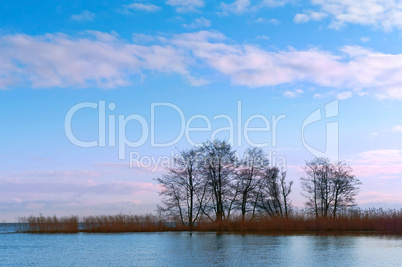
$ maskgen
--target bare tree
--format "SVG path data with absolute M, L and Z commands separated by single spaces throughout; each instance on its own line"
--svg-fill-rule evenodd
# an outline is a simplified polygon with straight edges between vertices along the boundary
M 361 184 L 360 180 L 355 177 L 352 173 L 352 168 L 344 162 L 342 161 L 334 165 L 333 166 L 333 175 L 332 179 L 334 190 L 334 197 L 333 210 L 332 212 L 333 218 L 336 218 L 336 212 L 340 209 L 348 207 L 351 207 L 355 205 L 355 196 L 357 195 L 359 188 L 357 187 Z
M 245 150 L 244 156 L 236 170 L 236 174 L 235 178 L 237 182 L 238 188 L 238 198 L 236 201 L 236 207 L 241 213 L 241 217 L 244 222 L 246 213 L 250 211 L 252 212 L 251 221 L 254 217 L 257 205 L 257 200 L 260 193 L 259 189 L 259 185 L 264 169 L 269 163 L 265 153 L 263 152 L 261 148 L 252 147 Z
M 271 217 L 282 218 L 287 218 L 291 210 L 291 202 L 289 198 L 290 193 L 293 182 L 286 183 L 286 172 L 282 171 L 275 167 L 271 168 L 268 167 L 265 172 L 261 185 L 261 192 L 259 196 L 259 200 L 258 205 L 260 209 L 266 213 Z
M 306 163 L 304 169 L 306 173 L 306 177 L 301 177 L 301 182 L 302 188 L 304 192 L 303 194 L 308 200 L 306 203 L 307 207 L 314 211 L 316 217 L 327 217 L 328 211 L 330 207 L 330 203 L 333 201 L 331 192 L 332 190 L 330 181 L 331 171 L 331 162 L 326 158 L 316 158 L 311 161 Z
M 212 142 L 208 141 L 204 143 L 200 150 L 202 154 L 203 164 L 203 172 L 204 176 L 207 180 L 211 195 L 211 201 L 208 209 L 204 209 L 204 213 L 212 220 L 213 219 L 209 214 L 210 210 L 215 213 L 215 221 L 221 221 L 224 219 L 229 219 L 230 213 L 233 207 L 234 199 L 236 199 L 237 193 L 237 184 L 233 184 L 233 179 L 236 159 L 235 152 L 226 141 L 215 140 Z
M 292 191 L 293 180 L 288 183 L 286 183 L 286 180 L 287 172 L 283 171 L 283 169 L 282 168 L 280 179 L 279 177 L 281 191 L 282 193 L 282 198 L 284 210 L 284 213 L 282 214 L 282 218 L 284 215 L 287 219 L 291 211 L 291 201 L 289 197 L 289 196 Z
M 304 168 L 306 176 L 301 178 L 301 182 L 303 191 L 303 195 L 307 198 L 306 206 L 312 211 L 313 211 L 316 217 L 323 217 L 328 218 L 331 214 L 335 219 L 337 210 L 342 207 L 346 207 L 354 205 L 354 198 L 358 191 L 358 186 L 360 182 L 352 173 L 352 168 L 342 161 L 335 164 L 330 162 L 329 158 L 316 158 L 308 162 Z
M 207 188 L 205 180 L 201 175 L 198 157 L 199 155 L 198 151 L 194 149 L 189 149 L 191 150 L 180 151 L 178 156 L 174 159 L 174 166 L 167 169 L 167 173 L 156 179 L 161 184 L 163 189 L 160 193 L 164 206 L 159 208 L 160 211 L 165 213 L 169 216 L 174 217 L 178 217 L 183 225 L 188 224 L 192 228 L 194 224 L 201 216 L 201 213 L 208 201 L 207 196 Z
M 281 171 L 277 168 L 271 168 L 267 157 L 262 149 L 253 147 L 247 149 L 240 162 L 230 144 L 225 141 L 216 140 L 205 142 L 200 148 L 181 151 L 175 159 L 175 165 L 167 169 L 165 174 L 156 180 L 164 187 L 161 193 L 163 206 L 159 207 L 160 211 L 171 217 L 179 219 L 182 224 L 192 226 L 203 216 L 217 222 L 230 219 L 233 213 L 241 215 L 242 220 L 249 218 L 253 220 L 256 214 L 263 212 L 273 217 L 285 218 L 289 215 L 291 208 L 291 202 L 288 197 L 291 192 L 292 182 L 286 183 L 286 172 Z M 344 202 L 340 201 L 337 205 L 342 206 Z M 341 197 L 343 191 L 338 191 Z

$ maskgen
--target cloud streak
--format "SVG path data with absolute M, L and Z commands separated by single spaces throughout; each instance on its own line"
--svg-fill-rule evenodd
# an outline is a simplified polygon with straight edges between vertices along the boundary
M 250 5 L 251 5 L 250 0 L 237 0 L 229 4 L 222 2 L 221 3 L 222 14 L 227 15 L 230 13 L 241 14 L 246 12 L 249 11 Z
M 125 10 L 128 12 L 128 10 L 132 9 L 141 11 L 150 12 L 155 12 L 160 10 L 161 8 L 158 6 L 151 4 L 133 3 L 132 4 L 126 5 L 124 5 Z
M 344 0 L 311 0 L 311 4 L 319 6 L 320 9 L 318 13 L 323 15 L 318 17 L 313 14 L 318 12 L 308 11 L 302 14 L 297 14 L 295 18 L 295 22 L 306 22 L 310 20 L 320 20 L 327 16 L 331 17 L 331 22 L 330 27 L 338 29 L 345 26 L 347 24 L 355 24 L 371 26 L 388 31 L 395 29 L 402 30 L 402 6 L 400 1 L 390 0 L 374 0 L 366 1 Z
M 169 45 L 161 46 L 157 45 L 145 46 L 125 43 L 121 41 L 115 41 L 115 36 L 98 32 L 95 37 L 92 31 L 87 38 L 73 38 L 64 34 L 37 36 L 31 36 L 18 34 L 0 37 L 0 45 L 1 49 L 0 56 L 0 87 L 4 88 L 10 86 L 27 83 L 34 88 L 61 87 L 84 87 L 95 86 L 113 88 L 130 84 L 132 75 L 140 73 L 144 70 L 154 70 L 160 72 L 174 72 L 185 76 L 189 73 L 186 68 L 185 59 L 180 53 L 180 51 Z
M 168 5 L 176 7 L 176 11 L 180 13 L 182 13 L 197 12 L 201 7 L 202 9 L 205 5 L 205 4 L 204 0 L 167 0 L 166 3 Z
M 50 182 L 44 183 L 36 182 L 24 183 L 4 182 L 0 183 L 0 192 L 3 194 L 29 195 L 54 194 L 86 194 L 109 195 L 129 195 L 147 192 L 157 192 L 159 188 L 158 186 L 151 183 L 145 183 L 121 181 L 114 181 L 107 183 L 96 183 L 89 179 L 87 182 L 78 184 L 70 183 Z
M 187 28 L 192 29 L 200 28 L 209 27 L 211 26 L 211 22 L 203 17 L 195 19 L 192 23 L 188 24 L 183 24 L 183 27 Z
M 72 20 L 79 21 L 93 21 L 95 19 L 96 15 L 90 11 L 84 10 L 82 13 L 73 15 L 71 17 Z
M 399 150 L 389 149 L 387 150 L 374 150 L 363 152 L 353 156 L 351 160 L 352 162 L 352 166 L 356 174 L 360 178 L 375 177 L 381 179 L 395 179 L 402 178 L 402 152 Z
M 156 36 L 149 36 L 150 43 L 140 45 L 135 42 L 121 39 L 116 34 L 88 31 L 85 35 L 78 38 L 62 34 L 49 34 L 41 36 L 32 36 L 20 34 L 0 36 L 0 88 L 8 88 L 23 85 L 35 88 L 58 87 L 85 87 L 94 86 L 112 88 L 130 85 L 137 75 L 149 72 L 153 74 L 168 73 L 181 75 L 194 85 L 198 85 L 204 82 L 203 77 L 197 77 L 197 73 L 205 67 L 219 76 L 229 78 L 232 84 L 250 87 L 263 87 L 304 82 L 339 90 L 339 98 L 344 99 L 351 97 L 353 92 L 360 94 L 370 94 L 378 98 L 402 99 L 402 54 L 386 54 L 358 46 L 345 46 L 337 54 L 315 48 L 307 50 L 290 49 L 278 51 L 271 51 L 252 44 L 235 44 L 228 42 L 222 33 L 211 31 L 204 31 L 160 37 Z

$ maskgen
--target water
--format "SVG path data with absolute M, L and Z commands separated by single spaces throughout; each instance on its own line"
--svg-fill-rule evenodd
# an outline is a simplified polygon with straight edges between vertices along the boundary
M 182 266 L 195 265 L 199 266 L 212 265 L 239 266 L 250 265 L 309 266 L 402 266 L 402 238 L 394 237 L 364 236 L 275 236 L 230 234 L 218 235 L 214 233 L 184 233 L 138 233 L 116 234 L 22 234 L 14 233 L 0 234 L 0 266 L 157 266 L 178 265 Z

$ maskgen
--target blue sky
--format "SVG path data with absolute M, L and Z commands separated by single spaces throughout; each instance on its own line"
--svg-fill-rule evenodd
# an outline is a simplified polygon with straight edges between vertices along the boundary
M 162 174 L 163 168 L 146 162 L 166 159 L 175 149 L 189 148 L 191 143 L 185 135 L 180 136 L 181 128 L 207 127 L 207 120 L 212 124 L 209 130 L 190 133 L 190 141 L 199 142 L 209 139 L 215 130 L 222 130 L 216 137 L 230 140 L 230 133 L 221 129 L 230 125 L 229 118 L 233 121 L 234 148 L 241 152 L 247 147 L 247 139 L 259 144 L 268 143 L 263 149 L 272 156 L 271 161 L 286 160 L 289 179 L 296 182 L 292 198 L 295 206 L 304 206 L 298 179 L 304 174 L 300 166 L 315 156 L 302 141 L 302 123 L 317 109 L 321 110 L 322 119 L 307 126 L 304 132 L 304 142 L 317 151 L 325 152 L 325 144 L 339 143 L 336 154 L 351 164 L 357 177 L 363 182 L 357 201 L 362 206 L 402 207 L 402 105 L 402 15 L 401 1 L 376 0 L 360 2 L 349 0 L 285 0 L 231 1 L 181 0 L 139 1 L 2 1 L 0 7 L 0 220 L 14 221 L 15 217 L 42 213 L 48 215 L 137 213 L 152 212 L 159 202 L 158 187 L 153 179 Z M 124 146 L 126 159 L 119 159 L 119 147 L 109 145 L 86 148 L 75 146 L 65 133 L 65 118 L 71 108 L 80 103 L 88 102 L 98 105 L 96 109 L 84 108 L 73 115 L 72 128 L 74 135 L 82 141 L 98 140 L 99 106 L 102 101 L 114 105 L 114 109 L 106 109 L 106 128 L 111 126 L 110 118 L 116 119 L 115 135 L 119 143 L 119 118 L 143 118 L 149 127 L 146 135 L 138 119 L 127 123 L 124 136 L 133 142 L 144 136 L 144 143 L 137 147 Z M 164 103 L 154 109 L 155 142 L 167 143 L 178 137 L 177 142 L 163 148 L 151 144 L 151 110 L 154 103 Z M 246 138 L 244 128 L 247 120 L 257 114 L 260 118 L 250 119 L 249 127 L 266 127 L 264 117 L 271 128 L 267 131 L 251 132 Z M 325 108 L 330 102 L 337 105 L 336 117 L 325 118 Z M 327 139 L 328 123 L 336 123 L 338 129 L 332 140 Z M 130 164 L 130 152 L 140 156 L 142 165 Z M 277 124 L 276 130 L 272 129 L 274 118 L 284 116 Z M 178 110 L 183 114 L 185 122 L 183 127 Z M 242 118 L 238 120 L 239 104 Z

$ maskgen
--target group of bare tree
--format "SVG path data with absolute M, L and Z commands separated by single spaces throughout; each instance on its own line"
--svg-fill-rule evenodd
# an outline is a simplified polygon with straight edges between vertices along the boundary
M 248 148 L 241 159 L 226 141 L 215 140 L 205 142 L 202 146 L 182 151 L 175 157 L 173 166 L 169 167 L 164 175 L 156 179 L 163 188 L 160 193 L 163 205 L 157 208 L 169 217 L 179 219 L 183 225 L 188 225 L 192 227 L 195 223 L 203 218 L 207 218 L 212 221 L 227 221 L 234 217 L 252 221 L 255 217 L 267 216 L 273 218 L 287 218 L 292 212 L 292 206 L 289 196 L 292 190 L 293 181 L 286 182 L 286 172 L 274 166 L 270 166 L 266 154 L 262 149 L 254 147 Z M 332 163 L 327 158 L 315 158 L 304 166 L 306 176 L 301 178 L 303 194 L 307 199 L 306 205 L 309 211 L 317 217 L 335 217 L 338 210 L 354 205 L 354 198 L 357 193 L 360 182 L 352 173 L 351 169 L 345 162 Z
M 303 195 L 307 198 L 306 207 L 317 217 L 331 217 L 336 218 L 337 211 L 350 207 L 355 205 L 355 197 L 358 192 L 358 187 L 361 183 L 352 173 L 351 167 L 344 162 L 332 163 L 326 158 L 316 158 L 311 161 L 307 162 L 304 168 L 306 176 L 301 178 L 301 183 L 303 191 Z
M 214 140 L 216 141 L 204 143 L 201 147 L 180 151 L 174 160 L 174 165 L 168 168 L 165 174 L 156 180 L 164 187 L 161 193 L 163 206 L 159 207 L 160 211 L 171 217 L 177 218 L 185 225 L 193 226 L 200 218 L 207 218 L 213 221 L 229 220 L 234 216 L 240 216 L 242 220 L 252 220 L 257 216 L 265 215 L 282 218 L 288 217 L 291 211 L 291 203 L 289 196 L 292 186 L 292 182 L 285 182 L 286 172 L 270 166 L 266 155 L 262 149 L 253 147 L 246 150 L 241 160 L 227 141 Z

